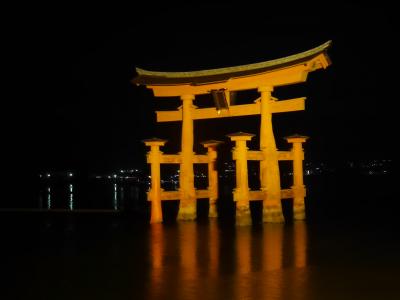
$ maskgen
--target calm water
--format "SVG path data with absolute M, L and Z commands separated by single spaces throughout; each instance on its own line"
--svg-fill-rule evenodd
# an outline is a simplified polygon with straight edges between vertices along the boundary
M 357 181 L 349 177 L 317 178 L 312 182 L 309 177 L 306 183 L 309 187 L 307 200 L 308 223 L 267 224 L 245 227 L 235 227 L 232 222 L 232 198 L 220 199 L 221 216 L 218 221 L 210 222 L 204 216 L 205 206 L 199 202 L 200 222 L 148 225 L 148 209 L 144 189 L 122 184 L 85 185 L 73 182 L 41 186 L 39 196 L 20 203 L 31 203 L 31 208 L 41 208 L 42 212 L 0 211 L 0 226 L 1 282 L 0 299 L 207 299 L 400 299 L 400 221 L 398 215 L 400 206 L 393 192 L 393 180 L 371 177 Z M 163 207 L 171 222 L 178 206 L 171 202 Z M 286 216 L 290 216 L 290 202 L 284 202 Z M 101 208 L 102 212 L 82 211 L 83 208 Z M 253 213 L 257 214 L 260 207 L 253 206 Z
M 267 224 L 263 226 L 241 227 L 215 222 L 184 223 L 148 225 L 142 220 L 131 221 L 131 215 L 99 214 L 40 215 L 28 214 L 22 215 L 2 214 L 2 262 L 3 283 L 7 289 L 1 291 L 1 299 L 400 299 L 400 244 L 398 240 L 398 228 L 389 223 L 384 224 L 346 223 L 298 223 L 282 225 Z

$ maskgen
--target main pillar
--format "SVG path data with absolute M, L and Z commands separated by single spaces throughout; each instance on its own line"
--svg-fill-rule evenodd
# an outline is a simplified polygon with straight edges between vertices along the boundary
M 284 221 L 281 204 L 281 194 L 280 177 L 278 157 L 278 152 L 276 146 L 272 124 L 272 110 L 271 106 L 274 101 L 271 96 L 271 93 L 274 87 L 268 86 L 263 86 L 258 88 L 258 90 L 261 94 L 261 115 L 260 138 L 260 150 L 262 151 L 264 159 L 260 161 L 260 175 L 261 189 L 264 193 L 263 208 L 263 222 L 267 222 L 280 223 Z
M 218 216 L 216 203 L 218 198 L 218 174 L 216 164 L 217 154 L 216 149 L 219 144 L 222 143 L 221 141 L 211 140 L 209 141 L 202 142 L 203 146 L 207 148 L 208 164 L 208 180 L 209 202 L 209 217 L 214 218 Z
M 178 220 L 196 220 L 196 199 L 194 185 L 194 179 L 193 160 L 194 156 L 193 149 L 193 115 L 192 117 L 194 95 L 181 95 L 182 105 L 182 135 L 181 152 L 180 175 L 179 179 L 180 189 L 180 205 L 178 215 Z
M 291 188 L 293 192 L 293 210 L 294 220 L 305 220 L 305 204 L 304 200 L 305 196 L 305 188 L 303 180 L 303 167 L 304 153 L 302 145 L 308 137 L 304 136 L 297 135 L 293 135 L 285 138 L 288 143 L 292 143 L 293 167 L 293 185 Z
M 155 138 L 152 139 L 148 139 L 143 141 L 146 146 L 150 146 L 150 151 L 147 155 L 147 162 L 151 164 L 151 188 L 149 192 L 149 199 L 151 202 L 151 212 L 150 223 L 160 223 L 163 221 L 161 201 L 161 187 L 160 168 L 161 156 L 162 152 L 159 150 L 160 146 L 164 146 L 167 141 Z
M 236 163 L 236 188 L 234 189 L 233 196 L 234 200 L 236 203 L 236 225 L 251 225 L 251 214 L 249 204 L 249 193 L 248 178 L 247 155 L 247 149 L 246 142 L 251 140 L 254 135 L 241 132 L 232 134 L 228 135 L 232 141 L 235 141 L 235 146 L 233 150 L 233 159 Z

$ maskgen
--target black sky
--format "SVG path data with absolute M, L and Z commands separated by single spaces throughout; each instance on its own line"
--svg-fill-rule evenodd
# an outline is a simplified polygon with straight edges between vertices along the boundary
M 130 81 L 135 75 L 135 67 L 164 71 L 195 70 L 239 65 L 277 58 L 307 50 L 319 45 L 328 40 L 334 41 L 329 52 L 333 64 L 326 70 L 311 73 L 305 84 L 276 91 L 274 95 L 283 98 L 307 96 L 306 111 L 275 116 L 274 124 L 279 146 L 284 147 L 281 137 L 293 133 L 302 133 L 312 136 L 306 150 L 312 159 L 335 160 L 365 158 L 392 158 L 395 117 L 396 77 L 387 74 L 395 72 L 396 49 L 394 45 L 397 35 L 394 27 L 395 16 L 391 7 L 378 7 L 349 4 L 343 6 L 321 3 L 317 6 L 282 7 L 242 5 L 198 5 L 174 7 L 150 5 L 133 8 L 123 13 L 104 9 L 83 12 L 79 8 L 57 9 L 53 13 L 43 14 L 23 26 L 22 34 L 17 38 L 15 56 L 26 65 L 19 72 L 19 87 L 31 96 L 17 100 L 16 111 L 20 116 L 18 125 L 24 141 L 17 143 L 25 151 L 24 145 L 33 146 L 30 152 L 35 163 L 34 170 L 74 170 L 103 171 L 143 165 L 145 149 L 140 139 L 157 136 L 171 140 L 166 150 L 174 152 L 180 135 L 178 124 L 156 124 L 154 110 L 179 105 L 177 100 L 155 100 L 150 91 L 132 85 Z M 195 142 L 208 138 L 226 140 L 228 150 L 231 145 L 223 135 L 238 130 L 258 133 L 258 118 L 242 118 L 228 121 L 195 122 L 195 127 L 199 132 Z M 27 81 L 33 86 L 28 90 Z

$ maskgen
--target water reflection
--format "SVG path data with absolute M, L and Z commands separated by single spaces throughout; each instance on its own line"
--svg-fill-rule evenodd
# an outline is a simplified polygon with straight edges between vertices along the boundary
M 145 211 L 147 203 L 142 196 L 146 194 L 143 194 L 140 186 L 114 182 L 112 183 L 94 183 L 88 187 L 84 183 L 68 182 L 53 182 L 39 187 L 38 196 L 35 208 L 51 210 L 53 209 L 64 210 L 88 209 L 111 210 L 120 211 L 125 210 Z
M 49 186 L 47 189 L 47 209 L 51 209 L 51 189 Z
M 149 243 L 151 266 L 148 291 L 150 299 L 262 299 L 268 297 L 268 299 L 306 299 L 304 274 L 307 263 L 307 241 L 306 226 L 303 222 L 291 225 L 269 224 L 261 228 L 246 227 L 221 229 L 217 223 L 212 222 L 208 224 L 188 223 L 181 223 L 170 227 L 158 224 L 150 227 L 151 233 Z
M 72 210 L 73 210 L 74 206 L 73 199 L 73 184 L 69 184 L 69 209 Z
M 113 205 L 113 209 L 116 210 L 118 209 L 118 200 L 117 189 L 117 185 L 115 182 L 114 186 L 114 190 Z

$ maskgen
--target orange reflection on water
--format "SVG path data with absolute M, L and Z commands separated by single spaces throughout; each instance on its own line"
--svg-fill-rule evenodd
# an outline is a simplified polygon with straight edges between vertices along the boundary
M 283 299 L 283 283 L 282 272 L 281 270 L 283 266 L 283 244 L 284 224 L 264 224 L 262 238 L 262 259 L 259 260 L 262 264 L 262 274 L 258 289 L 258 296 L 265 295 L 272 299 Z
M 197 273 L 196 247 L 197 245 L 197 224 L 193 222 L 188 223 L 183 223 L 178 225 L 179 237 L 179 249 L 178 249 L 180 256 L 180 268 L 181 280 L 186 281 L 192 281 L 196 279 Z
M 219 246 L 220 248 L 219 239 L 219 229 L 216 223 L 217 222 L 214 222 L 209 224 L 208 231 L 208 240 L 206 241 L 209 255 L 209 260 L 208 275 L 212 278 L 216 278 L 218 275 L 219 252 Z
M 247 227 L 238 227 L 236 231 L 236 255 L 237 271 L 237 275 L 241 276 L 250 273 L 251 269 L 251 255 L 250 251 L 251 245 L 251 227 L 245 226 Z
M 255 299 L 306 299 L 305 286 L 307 282 L 307 229 L 305 223 L 297 223 L 289 226 L 281 224 L 266 224 L 259 228 L 250 227 L 222 228 L 215 222 L 200 225 L 194 222 L 166 226 L 161 224 L 152 224 L 150 232 L 151 269 L 149 281 L 148 299 Z
M 270 271 L 275 270 L 282 268 L 282 254 L 283 242 L 284 224 L 266 224 L 263 230 L 264 234 L 263 235 L 263 264 L 264 270 Z
M 152 224 L 150 231 L 150 243 L 149 247 L 151 255 L 150 256 L 150 263 L 151 267 L 150 278 L 151 279 L 149 291 L 151 299 L 158 298 L 163 288 L 162 286 L 163 280 L 163 263 L 164 241 L 164 232 L 162 224 Z
M 306 223 L 302 222 L 299 222 L 294 224 L 294 229 L 293 227 L 294 233 L 293 232 L 294 238 L 294 247 L 295 255 L 294 253 L 295 262 L 295 266 L 299 268 L 302 268 L 306 267 L 307 261 L 307 232 Z

